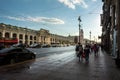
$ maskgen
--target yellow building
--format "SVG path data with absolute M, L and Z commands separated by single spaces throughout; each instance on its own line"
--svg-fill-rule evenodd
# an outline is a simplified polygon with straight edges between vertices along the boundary
M 4 38 L 2 37 L 7 38 L 17 38 L 19 43 L 24 43 L 29 45 L 34 43 L 45 44 L 51 45 L 52 43 L 67 44 L 74 43 L 74 39 L 69 37 L 62 36 L 55 34 L 50 33 L 49 30 L 42 29 L 38 30 L 34 30 L 26 28 L 19 27 L 5 24 L 1 23 L 0 24 L 0 38 Z

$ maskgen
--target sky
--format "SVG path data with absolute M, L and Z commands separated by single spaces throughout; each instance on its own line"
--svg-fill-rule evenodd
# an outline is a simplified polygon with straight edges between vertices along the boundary
M 78 18 L 80 15 L 81 19 L 81 23 L 80 21 L 81 26 L 81 30 L 82 28 L 84 32 L 84 38 L 90 38 L 90 30 L 91 32 L 91 37 L 93 40 L 99 38 L 97 37 L 101 35 L 101 29 L 102 27 L 100 25 L 100 15 L 102 12 L 102 4 L 101 0 L 0 0 L 0 23 L 3 23 L 12 25 L 20 27 L 23 27 L 35 30 L 39 30 L 42 28 L 47 30 L 51 33 L 66 36 L 70 35 L 75 36 L 79 35 L 79 23 Z

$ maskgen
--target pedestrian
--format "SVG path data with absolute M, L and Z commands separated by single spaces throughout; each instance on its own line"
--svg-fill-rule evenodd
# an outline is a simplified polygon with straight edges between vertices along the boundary
M 89 62 L 89 59 L 90 49 L 89 45 L 86 45 L 84 49 L 85 57 L 86 62 Z
M 98 54 L 98 49 L 97 44 L 94 44 L 93 48 L 94 50 L 94 55 L 97 56 Z
M 82 43 L 78 43 L 78 45 L 76 47 L 76 54 L 79 59 L 79 62 L 81 58 L 82 59 L 83 48 L 81 44 Z

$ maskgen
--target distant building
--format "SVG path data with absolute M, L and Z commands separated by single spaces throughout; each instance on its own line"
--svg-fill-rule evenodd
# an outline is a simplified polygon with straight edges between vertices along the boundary
M 83 44 L 84 43 L 84 32 L 83 32 L 83 29 L 80 30 L 80 36 L 75 36 L 74 41 L 75 43 L 79 43 L 79 41 L 80 41 L 81 44 Z M 80 40 L 79 40 L 80 39 Z
M 55 34 L 50 33 L 49 30 L 43 29 L 38 30 L 34 30 L 26 28 L 19 27 L 5 24 L 1 23 L 0 24 L 0 38 L 17 38 L 19 43 L 24 43 L 29 45 L 35 43 L 43 44 L 47 44 L 51 45 L 52 43 L 65 44 L 74 44 L 74 37 L 70 36 L 67 36 L 67 37 Z

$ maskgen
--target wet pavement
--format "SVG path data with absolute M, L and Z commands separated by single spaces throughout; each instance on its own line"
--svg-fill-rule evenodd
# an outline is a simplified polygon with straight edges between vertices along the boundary
M 13 65 L 4 66 L 0 67 L 0 80 L 120 80 L 120 69 L 117 68 L 114 63 L 114 60 L 112 60 L 111 56 L 106 54 L 106 53 L 100 51 L 98 56 L 96 58 L 93 54 L 93 52 L 90 56 L 89 63 L 86 63 L 84 60 L 79 62 L 77 57 L 76 56 L 74 51 L 66 51 L 68 52 L 63 52 L 60 54 L 55 54 L 50 56 L 39 58 L 35 60 L 30 61 L 28 62 L 20 63 Z

